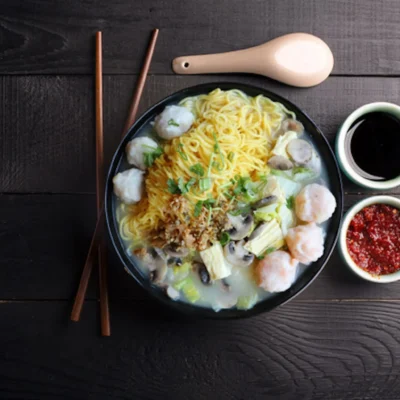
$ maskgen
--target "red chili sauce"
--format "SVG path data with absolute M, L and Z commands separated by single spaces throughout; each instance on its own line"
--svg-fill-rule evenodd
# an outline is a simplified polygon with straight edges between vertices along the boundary
M 357 213 L 351 221 L 347 233 L 347 244 L 348 250 L 354 262 L 361 268 L 370 273 L 376 275 L 382 275 L 394 273 L 400 269 L 400 212 L 397 208 L 383 204 L 376 204 L 366 207 Z

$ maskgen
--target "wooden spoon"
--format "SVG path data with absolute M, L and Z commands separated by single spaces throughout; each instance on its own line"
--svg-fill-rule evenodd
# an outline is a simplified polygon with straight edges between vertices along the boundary
M 227 73 L 237 72 L 259 74 L 293 86 L 306 87 L 317 85 L 326 79 L 332 70 L 334 62 L 332 52 L 326 43 L 314 35 L 303 33 L 292 33 L 274 39 L 261 45 L 246 49 L 224 53 L 202 55 L 184 56 L 174 59 L 172 65 L 175 73 L 180 74 Z

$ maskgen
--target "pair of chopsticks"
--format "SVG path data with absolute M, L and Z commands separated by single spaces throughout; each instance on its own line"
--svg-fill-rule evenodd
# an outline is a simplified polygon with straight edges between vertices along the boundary
M 102 234 L 104 229 L 104 208 L 103 204 L 104 184 L 103 129 L 102 69 L 102 32 L 96 32 L 96 97 L 96 104 L 95 108 L 96 112 L 96 181 L 97 221 L 96 225 L 80 280 L 71 315 L 71 321 L 79 321 L 81 313 L 97 250 L 99 267 L 100 310 L 101 322 L 101 332 L 103 336 L 111 336 L 108 300 L 107 267 L 105 245 L 102 238 Z M 126 133 L 135 120 L 154 51 L 159 30 L 154 28 L 152 35 L 147 51 L 145 59 L 134 94 L 132 100 L 127 119 L 122 134 L 122 138 Z

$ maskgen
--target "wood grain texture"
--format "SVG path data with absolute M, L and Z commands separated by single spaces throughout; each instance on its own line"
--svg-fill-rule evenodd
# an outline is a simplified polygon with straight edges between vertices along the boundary
M 139 112 L 180 88 L 213 81 L 237 81 L 262 86 L 286 97 L 310 114 L 332 143 L 339 125 L 354 108 L 374 100 L 398 103 L 400 96 L 400 55 L 398 48 L 400 9 L 398 0 L 340 0 L 332 2 L 317 0 L 217 0 L 78 1 L 0 0 L 0 321 L 0 399 L 13 400 L 191 399 L 224 400 L 400 400 L 400 282 L 383 286 L 358 280 L 344 265 L 336 251 L 319 277 L 296 299 L 270 313 L 243 321 L 192 321 L 174 315 L 154 301 L 124 271 L 113 250 L 109 256 L 110 305 L 113 336 L 104 340 L 99 334 L 97 275 L 93 273 L 80 324 L 69 322 L 69 314 L 95 222 L 94 83 L 94 32 L 102 29 L 104 37 L 104 85 L 105 159 L 108 164 L 119 140 L 129 104 L 152 28 L 160 27 L 160 36 Z M 259 76 L 173 76 L 170 61 L 180 55 L 229 51 L 259 44 L 283 34 L 298 31 L 314 33 L 326 41 L 335 55 L 334 75 L 320 86 L 307 90 L 286 87 Z M 369 194 L 345 180 L 346 208 Z
M 0 192 L 95 193 L 94 115 L 93 78 L 88 76 L 25 76 L 21 77 L 0 77 L 0 116 L 2 135 L 0 167 Z M 234 76 L 231 80 L 255 85 L 271 90 L 291 100 L 311 116 L 333 145 L 337 129 L 348 114 L 363 104 L 374 101 L 397 102 L 400 97 L 400 81 L 395 78 L 353 78 L 339 77 L 331 78 L 319 86 L 311 89 L 294 89 L 257 77 Z M 118 144 L 135 82 L 137 76 L 107 76 L 104 81 L 104 113 L 105 159 L 107 165 Z M 149 76 L 140 107 L 140 114 L 158 101 L 177 90 L 205 82 L 227 81 L 225 76 L 184 76 Z M 360 188 L 345 180 L 345 190 L 349 193 L 360 193 Z
M 0 239 L 2 244 L 0 248 L 0 299 L 17 299 L 22 297 L 26 299 L 72 299 L 75 294 L 95 223 L 96 209 L 95 196 L 20 195 L 16 196 L 0 195 Z M 89 285 L 89 297 L 93 298 L 97 296 L 96 286 L 96 278 L 97 274 L 93 274 L 92 280 Z
M 0 248 L 0 299 L 34 300 L 71 299 L 75 296 L 79 278 L 85 259 L 95 221 L 95 195 L 0 195 L 0 238 L 2 244 Z M 335 251 L 327 266 L 318 277 L 298 298 L 302 300 L 400 299 L 400 282 L 384 285 L 364 282 L 351 273 Z M 111 298 L 130 299 L 147 301 L 149 297 L 124 270 L 109 242 L 109 281 Z M 346 209 L 367 195 L 348 195 L 345 200 Z M 92 279 L 88 294 L 89 299 L 97 299 L 96 280 Z
M 96 303 L 86 303 L 87 314 L 79 324 L 67 323 L 68 303 L 49 303 L 0 303 L 0 317 L 3 322 L 0 332 L 0 390 L 2 399 L 47 400 L 59 399 L 79 400 L 96 399 L 145 400 L 171 399 L 288 400 L 346 400 L 365 399 L 396 400 L 400 399 L 400 324 L 397 317 L 400 307 L 398 302 L 359 303 L 351 304 L 343 303 L 293 302 L 265 315 L 241 321 L 195 321 L 179 319 L 152 304 L 124 302 L 112 303 L 113 315 L 113 336 L 105 340 L 98 337 L 96 327 Z
M 246 0 L 205 0 L 201 1 L 193 0 L 151 0 L 139 2 L 97 0 L 66 2 L 60 0 L 49 2 L 35 0 L 10 2 L 6 0 L 0 0 L 0 74 L 28 73 L 75 74 L 92 72 L 93 35 L 98 29 L 104 32 L 104 67 L 106 73 L 119 74 L 138 73 L 151 30 L 157 27 L 161 29 L 160 39 L 151 69 L 152 73 L 172 74 L 171 63 L 173 58 L 182 55 L 229 51 L 260 44 L 280 35 L 293 32 L 309 32 L 321 37 L 331 46 L 335 59 L 334 74 L 400 74 L 400 59 L 396 43 L 400 33 L 400 9 L 397 0 L 386 0 L 378 2 L 374 0 L 340 0 L 332 2 L 276 0 L 270 1 L 254 0 L 250 3 Z

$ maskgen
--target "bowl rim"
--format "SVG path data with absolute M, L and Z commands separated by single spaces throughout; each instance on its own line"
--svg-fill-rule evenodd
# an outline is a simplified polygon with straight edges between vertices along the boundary
M 328 141 L 314 121 L 301 109 L 286 98 L 266 89 L 245 83 L 224 81 L 225 82 L 211 82 L 188 87 L 175 92 L 162 99 L 146 110 L 128 130 L 115 152 L 108 171 L 105 192 L 105 209 L 107 230 L 113 246 L 124 268 L 145 291 L 165 305 L 174 310 L 189 317 L 216 319 L 241 319 L 267 312 L 290 301 L 306 289 L 316 278 L 326 265 L 333 252 L 338 239 L 343 211 L 343 190 L 342 179 L 336 158 Z M 218 88 L 224 90 L 237 89 L 246 92 L 261 94 L 283 104 L 292 111 L 294 111 L 299 120 L 306 121 L 312 128 L 311 136 L 319 136 L 324 145 L 324 152 L 330 158 L 331 172 L 334 176 L 330 178 L 338 191 L 335 195 L 337 202 L 337 207 L 333 216 L 330 237 L 330 247 L 325 247 L 323 256 L 315 264 L 314 268 L 308 267 L 310 271 L 305 280 L 304 273 L 291 288 L 268 299 L 270 301 L 261 301 L 249 310 L 224 309 L 217 312 L 209 308 L 199 307 L 182 302 L 172 301 L 159 288 L 155 288 L 140 272 L 121 244 L 121 240 L 118 230 L 115 225 L 115 214 L 113 210 L 114 199 L 113 194 L 112 179 L 120 164 L 126 143 L 133 138 L 143 125 L 149 122 L 154 118 L 154 114 L 161 111 L 167 105 L 178 101 L 182 98 L 209 92 Z
M 386 204 L 398 208 L 400 211 L 400 199 L 390 195 L 379 195 L 375 196 L 371 196 L 359 201 L 350 208 L 345 214 L 342 221 L 342 225 L 340 231 L 338 246 L 342 258 L 350 269 L 361 278 L 368 281 L 378 283 L 388 283 L 400 280 L 400 270 L 391 274 L 383 275 L 373 275 L 365 271 L 356 264 L 351 257 L 347 249 L 346 236 L 349 225 L 354 216 L 365 207 L 375 204 Z
M 400 106 L 393 103 L 385 102 L 372 102 L 359 107 L 350 114 L 347 117 L 341 125 L 338 130 L 335 143 L 335 150 L 340 167 L 347 177 L 355 183 L 365 188 L 380 190 L 385 190 L 392 189 L 400 185 L 400 175 L 397 177 L 389 180 L 381 181 L 373 181 L 360 176 L 351 166 L 346 155 L 344 143 L 346 135 L 351 125 L 361 116 L 374 111 L 384 111 L 396 116 L 400 119 Z

